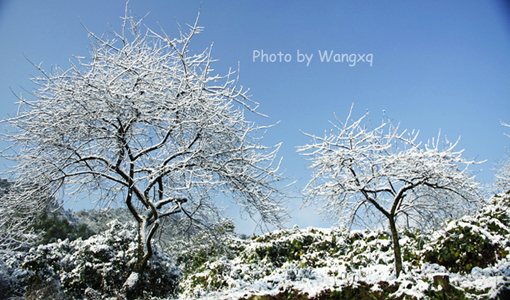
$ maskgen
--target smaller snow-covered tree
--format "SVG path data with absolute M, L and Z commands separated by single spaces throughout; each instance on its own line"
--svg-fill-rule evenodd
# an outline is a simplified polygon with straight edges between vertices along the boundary
M 510 153 L 507 153 L 507 155 L 506 160 L 499 163 L 496 170 L 496 180 L 495 184 L 498 191 L 510 191 Z M 501 123 L 503 126 L 510 127 L 510 125 L 506 123 L 502 122 Z M 506 134 L 504 135 L 506 135 L 510 137 L 510 135 Z
M 461 156 L 462 152 L 453 150 L 456 144 L 446 140 L 442 150 L 439 146 L 440 137 L 424 145 L 417 143 L 418 132 L 401 131 L 384 117 L 382 124 L 376 127 L 372 126 L 368 113 L 356 121 L 351 119 L 352 108 L 345 122 L 338 121 L 339 125 L 331 123 L 335 129 L 328 135 L 321 137 L 304 133 L 314 139 L 312 143 L 298 148 L 298 152 L 308 157 L 312 164 L 310 168 L 314 171 L 312 178 L 304 189 L 305 205 L 315 202 L 326 201 L 321 210 L 329 218 L 341 223 L 367 225 L 376 222 L 388 221 L 392 236 L 395 259 L 395 269 L 397 278 L 402 270 L 402 258 L 397 229 L 397 222 L 405 222 L 410 226 L 417 226 L 421 227 L 433 225 L 439 220 L 446 220 L 464 213 L 479 199 L 477 191 L 478 185 L 469 174 L 468 166 L 476 162 L 467 160 Z
M 506 159 L 507 160 L 500 161 L 497 165 L 496 170 L 495 187 L 496 191 L 501 192 L 503 192 L 510 191 L 510 153 L 508 153 Z

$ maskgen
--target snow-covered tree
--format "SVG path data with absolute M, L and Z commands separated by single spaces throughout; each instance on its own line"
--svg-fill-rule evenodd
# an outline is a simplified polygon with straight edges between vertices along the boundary
M 188 48 L 191 39 L 203 29 L 195 24 L 189 27 L 189 33 L 182 30 L 179 38 L 173 40 L 163 31 L 142 30 L 141 21 L 129 16 L 126 9 L 122 30 L 111 36 L 98 36 L 89 31 L 92 42 L 90 57 L 77 57 L 68 71 L 57 68 L 49 74 L 39 66 L 42 76 L 32 80 L 41 87 L 34 91 L 35 100 L 28 100 L 19 95 L 19 108 L 16 116 L 5 120 L 10 127 L 5 137 L 12 145 L 13 155 L 4 151 L 3 156 L 17 163 L 10 175 L 16 180 L 47 188 L 55 198 L 89 197 L 105 207 L 118 200 L 125 204 L 138 224 L 138 244 L 137 261 L 122 290 L 131 298 L 142 281 L 141 276 L 152 254 L 151 242 L 163 218 L 167 216 L 180 219 L 178 223 L 183 232 L 193 227 L 206 228 L 214 223 L 222 213 L 215 200 L 216 195 L 226 194 L 249 214 L 260 221 L 278 225 L 283 223 L 286 215 L 281 194 L 274 183 L 282 178 L 278 172 L 279 162 L 276 158 L 279 146 L 267 147 L 260 143 L 267 126 L 259 126 L 245 119 L 246 110 L 258 115 L 256 103 L 250 100 L 232 71 L 224 76 L 212 75 L 210 48 L 199 54 L 191 54 Z M 27 199 L 14 199 L 22 203 Z
M 510 191 L 510 153 L 507 153 L 507 155 L 506 160 L 499 162 L 496 171 L 496 181 L 495 179 L 496 189 L 499 191 L 503 191 L 505 192 Z M 506 127 L 510 127 L 510 125 L 506 123 L 502 122 L 501 123 L 502 125 Z M 504 134 L 506 135 L 510 137 L 508 134 Z
M 496 191 L 501 192 L 505 192 L 510 191 L 510 153 L 507 153 L 507 156 L 505 160 L 499 162 L 496 167 L 495 183 L 495 187 Z
M 312 178 L 304 189 L 305 203 L 325 202 L 320 211 L 328 218 L 340 223 L 368 225 L 372 223 L 387 220 L 392 236 L 395 259 L 395 270 L 398 277 L 402 269 L 402 258 L 397 230 L 397 224 L 422 227 L 463 214 L 479 199 L 477 191 L 478 185 L 469 174 L 468 166 L 475 162 L 467 160 L 461 156 L 462 151 L 454 151 L 455 144 L 446 140 L 440 148 L 440 137 L 424 145 L 417 143 L 418 132 L 401 131 L 386 118 L 376 127 L 372 126 L 368 113 L 356 121 L 351 119 L 352 107 L 345 123 L 337 119 L 339 124 L 331 123 L 335 128 L 323 137 L 307 134 L 314 142 L 297 149 L 313 163 L 310 167 L 314 172 Z

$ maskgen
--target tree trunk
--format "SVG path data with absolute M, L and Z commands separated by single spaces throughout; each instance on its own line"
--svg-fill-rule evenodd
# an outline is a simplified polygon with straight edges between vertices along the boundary
M 124 283 L 121 289 L 121 293 L 129 300 L 134 299 L 142 295 L 141 291 L 143 278 L 143 274 L 148 262 L 152 255 L 152 251 L 151 240 L 154 232 L 151 232 L 146 240 L 143 237 L 145 236 L 142 231 L 145 231 L 147 223 L 145 219 L 141 224 L 139 223 L 138 241 L 137 254 L 137 260 L 132 272 L 128 278 Z M 157 230 L 157 225 L 156 227 L 153 231 Z
M 440 285 L 444 291 L 449 292 L 451 291 L 451 286 L 449 280 L 449 275 L 434 275 L 433 278 L 433 286 L 436 287 Z
M 135 299 L 135 298 L 138 293 L 138 288 L 140 284 L 142 274 L 132 271 L 127 279 L 124 283 L 121 289 L 121 294 L 123 294 L 126 298 L 124 299 Z
M 143 272 L 146 266 L 148 258 L 146 260 L 145 257 L 141 260 L 139 258 L 133 270 L 127 280 L 124 283 L 121 292 L 128 300 L 135 299 L 141 295 L 141 289 L 142 285 L 141 284 L 143 280 Z
M 402 259 L 401 250 L 399 242 L 399 238 L 398 233 L 396 227 L 394 216 L 389 216 L 391 217 L 388 217 L 390 225 L 390 228 L 392 236 L 394 255 L 395 263 L 396 277 L 398 278 L 402 270 Z

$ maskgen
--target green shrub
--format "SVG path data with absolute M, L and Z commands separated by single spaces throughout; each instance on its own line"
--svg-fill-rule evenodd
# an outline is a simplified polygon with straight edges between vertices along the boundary
M 87 239 L 95 233 L 85 224 L 77 224 L 69 222 L 67 218 L 63 217 L 59 217 L 54 214 L 49 214 L 48 212 L 44 212 L 41 216 L 38 217 L 34 226 L 33 225 L 34 230 L 40 234 L 41 238 L 39 244 L 55 243 L 58 239 L 63 240 L 68 239 L 72 241 L 78 238 Z
M 509 210 L 509 198 L 493 197 L 491 202 L 472 216 L 466 216 L 458 220 L 451 221 L 445 230 L 436 235 L 432 242 L 427 246 L 423 254 L 423 258 L 424 262 L 436 263 L 446 267 L 452 272 L 469 273 L 473 267 L 477 267 L 484 268 L 495 263 L 499 259 L 504 258 L 508 255 L 509 237 L 510 232 L 509 227 L 508 208 Z

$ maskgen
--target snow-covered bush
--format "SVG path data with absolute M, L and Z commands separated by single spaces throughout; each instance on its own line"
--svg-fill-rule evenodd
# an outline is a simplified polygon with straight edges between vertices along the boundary
M 329 229 L 313 228 L 301 229 L 297 228 L 275 231 L 254 237 L 249 240 L 233 239 L 228 245 L 228 251 L 214 253 L 210 252 L 200 262 L 195 259 L 192 272 L 186 272 L 181 282 L 181 288 L 184 297 L 190 298 L 207 295 L 213 298 L 223 291 L 229 291 L 224 293 L 247 291 L 263 291 L 284 297 L 303 297 L 305 290 L 310 297 L 315 292 L 318 297 L 334 297 L 325 299 L 336 299 L 333 295 L 347 296 L 346 292 L 341 292 L 343 286 L 347 290 L 351 289 L 353 299 L 368 292 L 363 289 L 358 289 L 351 285 L 362 277 L 371 276 L 372 282 L 365 284 L 372 286 L 380 284 L 385 289 L 373 293 L 373 296 L 390 294 L 399 288 L 398 284 L 391 285 L 384 282 L 393 270 L 393 259 L 390 235 L 384 231 L 349 231 L 343 227 L 334 227 Z M 418 243 L 416 236 L 412 237 L 405 236 L 400 240 L 405 253 L 412 252 L 408 248 L 416 248 Z M 330 286 L 337 285 L 338 290 L 328 289 L 328 284 L 324 285 L 324 280 L 329 281 Z M 387 274 L 380 277 L 381 272 Z M 188 257 L 194 257 L 189 252 Z
M 199 267 L 212 258 L 223 256 L 228 259 L 232 259 L 235 251 L 231 251 L 243 245 L 242 240 L 236 238 L 234 222 L 230 219 L 226 218 L 216 224 L 208 230 L 197 232 L 191 235 L 186 239 L 172 239 L 167 251 L 175 256 L 178 265 L 184 274 L 192 274 L 196 272 Z
M 136 260 L 136 246 L 135 242 L 136 229 L 134 224 L 122 224 L 114 220 L 110 225 L 110 229 L 100 234 L 91 237 L 86 240 L 79 239 L 72 241 L 66 240 L 40 246 L 29 251 L 24 260 L 22 267 L 30 271 L 28 281 L 32 289 L 51 281 L 59 282 L 62 293 L 73 299 L 83 298 L 85 293 L 97 293 L 107 296 L 115 296 L 129 275 Z M 177 284 L 180 273 L 169 256 L 159 252 L 155 252 L 144 274 L 144 289 L 148 295 L 159 297 L 167 297 L 177 292 Z
M 509 220 L 510 204 L 510 198 L 506 195 L 497 195 L 490 199 L 487 205 L 471 216 L 465 216 L 457 220 L 451 221 L 444 230 L 436 232 L 432 240 L 427 246 L 423 255 L 425 262 L 437 263 L 446 267 L 452 272 L 469 273 L 475 267 L 479 267 L 484 268 L 507 256 L 510 250 L 510 224 Z
M 503 255 L 510 250 L 505 245 L 509 231 L 507 226 L 508 202 L 505 197 L 495 197 L 491 203 L 472 216 L 459 219 L 437 234 L 427 235 L 416 229 L 399 229 L 399 242 L 402 246 L 403 272 L 399 277 L 395 276 L 391 236 L 383 230 L 350 231 L 342 227 L 335 227 L 328 229 L 315 228 L 278 230 L 246 240 L 233 239 L 222 248 L 190 243 L 180 260 L 181 264 L 188 263 L 180 284 L 183 298 L 192 299 L 343 299 L 460 299 L 503 299 L 510 284 L 510 260 Z M 426 261 L 433 254 L 440 258 L 442 254 L 437 249 L 447 248 L 454 240 L 454 234 L 450 234 L 448 240 L 442 238 L 454 229 L 465 227 L 482 235 L 486 239 L 470 239 L 472 244 L 459 244 L 459 250 L 468 252 L 466 256 L 474 255 L 479 247 L 483 247 L 487 241 L 501 251 L 493 253 L 491 261 L 460 273 L 447 266 Z M 476 231 L 473 224 L 478 224 Z
M 20 268 L 20 262 L 22 258 L 22 253 L 9 253 L 2 256 L 0 260 L 0 299 L 5 299 L 1 296 L 8 300 L 10 296 L 22 296 L 24 292 L 21 282 L 27 272 Z

